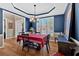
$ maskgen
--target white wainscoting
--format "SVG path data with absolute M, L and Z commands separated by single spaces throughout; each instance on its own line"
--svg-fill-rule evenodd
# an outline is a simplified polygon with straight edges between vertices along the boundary
M 4 41 L 3 34 L 0 34 L 0 48 L 3 48 L 4 46 Z

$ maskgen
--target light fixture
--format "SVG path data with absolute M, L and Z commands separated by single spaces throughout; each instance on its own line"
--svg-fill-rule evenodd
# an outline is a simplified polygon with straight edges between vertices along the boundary
M 35 22 L 36 20 L 36 16 L 30 16 L 30 22 Z
M 36 5 L 34 5 L 34 15 L 31 15 L 30 20 L 32 22 L 36 22 Z

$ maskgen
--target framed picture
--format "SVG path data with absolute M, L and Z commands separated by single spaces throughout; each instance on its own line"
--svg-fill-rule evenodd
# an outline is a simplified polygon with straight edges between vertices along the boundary
M 9 29 L 13 29 L 13 23 L 9 22 L 8 25 L 8 27 Z

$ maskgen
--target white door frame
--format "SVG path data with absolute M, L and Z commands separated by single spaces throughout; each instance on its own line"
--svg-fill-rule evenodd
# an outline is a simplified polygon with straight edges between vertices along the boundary
M 17 37 L 17 29 L 16 25 L 17 27 L 16 23 L 17 21 L 22 20 L 23 20 L 24 24 L 24 33 L 25 31 L 25 18 L 22 19 L 16 20 L 15 21 L 15 37 Z
M 8 39 L 8 37 L 7 37 L 8 35 L 7 35 L 7 28 L 8 28 L 8 25 L 7 25 L 7 18 L 5 16 L 6 16 L 4 13 L 8 11 L 3 11 L 3 23 L 5 19 L 5 24 L 6 24 L 5 26 L 7 27 L 5 28 L 5 33 L 6 33 L 6 39 Z M 4 29 L 4 25 L 3 25 L 3 29 Z M 4 24 L 4 23 L 3 24 Z
M 3 20 L 2 18 L 3 22 L 2 20 L 3 24 L 3 29 L 2 27 L 3 31 L 1 35 L 0 33 L 0 37 L 2 37 L 2 41 L 3 43 L 1 47 L 0 45 L 0 48 L 4 48 L 4 12 L 2 10 L 3 16 L 2 14 Z
M 26 19 L 24 17 L 24 32 L 26 32 Z

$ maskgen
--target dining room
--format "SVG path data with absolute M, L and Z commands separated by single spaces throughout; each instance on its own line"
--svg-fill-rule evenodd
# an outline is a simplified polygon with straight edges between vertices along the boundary
M 48 3 L 34 3 L 36 4 L 32 3 L 2 3 L 4 4 L 0 4 L 1 10 L 2 11 L 6 11 L 11 13 L 14 14 L 15 18 L 14 16 L 14 19 L 10 21 L 14 21 L 14 23 L 12 26 L 11 23 L 8 24 L 11 29 L 14 24 L 14 36 L 11 36 L 14 38 L 9 38 L 9 40 L 4 40 L 4 37 L 3 40 L 2 49 L 0 49 L 1 54 L 0 55 L 13 55 L 28 56 L 52 56 L 56 55 L 60 56 L 64 56 L 64 54 L 63 53 L 59 53 L 58 50 L 58 40 L 60 37 L 64 37 L 64 33 L 66 35 L 68 35 L 69 31 L 69 26 L 68 28 L 66 23 L 70 22 L 67 20 L 68 21 L 64 21 L 69 18 L 69 20 L 71 16 L 66 16 L 70 14 L 68 13 L 71 13 L 71 10 L 72 4 L 68 3 L 50 3 L 52 4 Z M 3 27 L 3 33 L 1 34 L 4 34 L 4 28 L 6 27 Z M 11 33 L 10 29 L 9 31 L 8 29 L 8 33 Z M 5 15 L 10 17 L 12 16 L 8 16 L 10 15 L 8 14 Z M 63 30 L 66 28 L 68 30 Z M 16 14 L 18 16 L 15 16 Z M 67 11 L 69 12 L 66 12 Z M 3 15 L 2 16 L 3 18 Z M 10 52 L 7 52 L 8 51 Z

